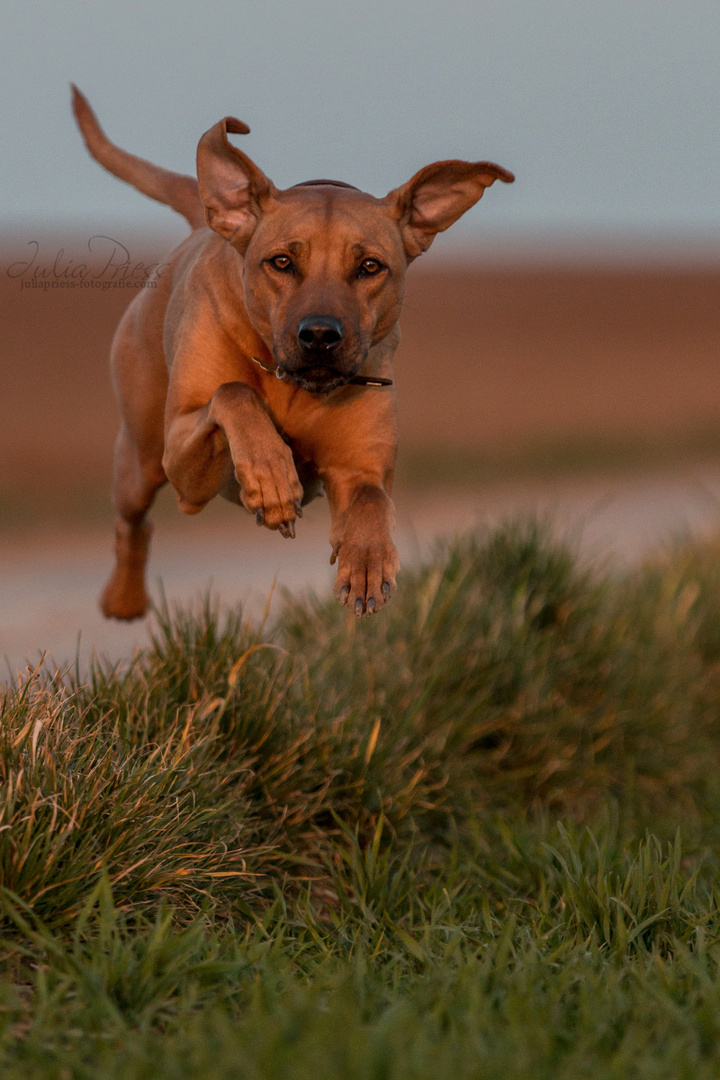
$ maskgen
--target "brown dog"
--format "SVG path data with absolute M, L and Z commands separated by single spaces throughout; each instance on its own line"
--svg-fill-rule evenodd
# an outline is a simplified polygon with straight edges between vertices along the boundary
M 112 173 L 184 215 L 195 231 L 171 254 L 166 272 L 131 303 L 117 330 L 112 349 L 113 378 L 123 418 L 115 452 L 116 567 L 100 599 L 103 613 L 122 620 L 143 616 L 148 602 L 143 578 L 151 530 L 146 515 L 159 488 L 169 479 L 183 511 L 196 514 L 217 494 L 246 507 L 261 525 L 293 538 L 301 507 L 325 488 L 331 509 L 331 562 L 338 562 L 335 594 L 358 615 L 379 610 L 394 591 L 398 560 L 392 540 L 393 510 L 390 495 L 396 451 L 396 405 L 390 366 L 397 345 L 406 267 L 481 197 L 496 178 L 511 183 L 513 175 L 495 164 L 452 161 L 433 163 L 381 200 L 336 181 L 312 181 L 281 191 L 227 138 L 227 133 L 248 133 L 247 125 L 230 117 L 219 122 L 200 139 L 197 156 L 198 180 L 164 170 L 124 152 L 108 141 L 85 97 L 73 86 L 75 116 L 91 155 Z

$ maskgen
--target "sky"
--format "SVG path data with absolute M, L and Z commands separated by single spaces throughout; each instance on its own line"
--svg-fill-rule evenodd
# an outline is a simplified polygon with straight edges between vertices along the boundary
M 86 153 L 70 113 L 68 82 L 75 81 L 90 99 L 108 135 L 125 148 L 166 167 L 192 172 L 198 137 L 224 114 L 237 115 L 252 127 L 241 146 L 280 187 L 315 177 L 333 177 L 382 196 L 431 161 L 447 158 L 494 161 L 517 173 L 513 187 L 498 184 L 451 230 L 456 243 L 474 243 L 485 237 L 689 237 L 720 246 L 720 2 L 716 0 L 229 0 L 5 0 L 0 38 L 3 161 L 0 171 L 0 232 L 18 234 L 43 228 L 162 230 L 174 216 L 102 172 Z

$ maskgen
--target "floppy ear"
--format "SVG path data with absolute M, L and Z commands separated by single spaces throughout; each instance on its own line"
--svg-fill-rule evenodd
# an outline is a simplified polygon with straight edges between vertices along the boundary
M 403 186 L 390 192 L 384 201 L 394 207 L 400 226 L 407 255 L 412 260 L 428 248 L 437 233 L 445 230 L 480 199 L 485 189 L 498 179 L 510 184 L 515 179 L 513 174 L 495 164 L 487 162 L 470 163 L 457 160 L 449 160 L 428 165 Z
M 227 133 L 247 134 L 250 129 L 246 124 L 232 117 L 226 117 L 211 128 L 200 139 L 197 152 L 197 169 L 200 194 L 206 209 L 207 222 L 217 232 L 243 251 L 249 241 L 262 214 L 264 201 L 276 191 L 273 184 L 249 158 L 229 142 Z

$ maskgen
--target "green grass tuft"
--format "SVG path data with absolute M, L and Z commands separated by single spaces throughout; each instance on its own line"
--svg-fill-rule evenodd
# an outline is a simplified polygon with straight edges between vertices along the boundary
M 160 611 L 151 646 L 120 667 L 96 663 L 87 679 L 37 673 L 5 693 L 0 720 L 0 905 L 4 975 L 0 981 L 0 1067 L 4 1078 L 253 1078 L 568 1077 L 715 1077 L 720 1069 L 720 833 L 720 544 L 669 549 L 629 575 L 595 572 L 541 525 L 525 522 L 441 546 L 426 566 L 407 572 L 388 612 L 356 622 L 330 598 L 288 598 L 274 626 L 254 626 L 207 603 L 195 611 Z

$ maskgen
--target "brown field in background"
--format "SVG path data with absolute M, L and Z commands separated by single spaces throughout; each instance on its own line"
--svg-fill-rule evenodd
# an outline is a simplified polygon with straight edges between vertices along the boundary
M 498 471 L 509 463 L 516 472 L 545 465 L 558 469 L 597 465 L 622 446 L 625 464 L 656 454 L 665 460 L 681 454 L 720 458 L 720 268 L 523 266 L 432 266 L 430 255 L 427 264 L 410 268 L 396 373 L 406 478 L 429 478 L 433 461 L 442 463 L 439 472 L 452 472 L 452 462 L 465 462 L 465 472 L 490 461 Z M 0 401 L 0 502 L 7 524 L 37 502 L 50 515 L 91 501 L 90 494 L 107 491 L 117 416 L 106 365 L 112 333 L 133 291 L 73 289 L 23 290 L 1 268 Z
M 578 539 L 590 557 L 637 559 L 670 535 L 717 530 L 720 517 L 720 268 L 545 265 L 449 266 L 431 255 L 410 270 L 396 375 L 401 424 L 400 468 L 395 491 L 398 516 L 396 539 L 405 567 L 425 555 L 437 538 L 527 513 L 549 514 L 559 532 Z M 109 493 L 113 444 L 118 422 L 108 371 L 108 352 L 115 326 L 134 292 L 117 289 L 22 289 L 0 268 L 0 591 L 0 655 L 15 672 L 47 650 L 57 663 L 87 664 L 94 650 L 119 662 L 148 641 L 146 623 L 120 624 L 100 618 L 96 602 L 111 563 L 112 533 Z M 315 503 L 292 544 L 256 528 L 250 517 L 218 499 L 196 518 L 180 514 L 168 489 L 159 500 L 148 583 L 157 598 L 160 578 L 171 603 L 191 604 L 210 587 L 225 605 L 243 604 L 248 616 L 260 618 L 271 595 L 330 587 L 327 502 Z

